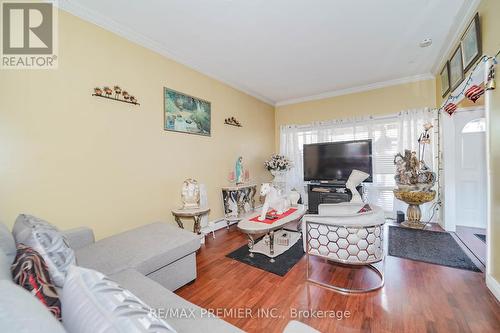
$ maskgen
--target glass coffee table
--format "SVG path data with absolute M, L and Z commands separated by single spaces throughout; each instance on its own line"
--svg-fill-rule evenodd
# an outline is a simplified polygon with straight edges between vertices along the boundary
M 261 253 L 271 258 L 269 262 L 275 262 L 274 258 L 284 252 L 282 248 L 281 251 L 275 251 L 275 231 L 282 229 L 287 225 L 299 221 L 305 214 L 306 210 L 304 205 L 298 205 L 290 208 L 296 210 L 288 215 L 282 217 L 271 223 L 267 223 L 256 221 L 252 221 L 256 216 L 260 215 L 257 209 L 253 214 L 249 214 L 239 222 L 237 226 L 239 230 L 247 235 L 250 254 L 249 254 L 252 258 L 255 253 Z M 255 248 L 255 239 L 261 235 L 268 235 L 269 239 L 269 245 L 263 246 L 264 239 L 259 241 L 258 245 L 260 245 L 258 249 Z M 300 234 L 296 237 L 300 238 Z

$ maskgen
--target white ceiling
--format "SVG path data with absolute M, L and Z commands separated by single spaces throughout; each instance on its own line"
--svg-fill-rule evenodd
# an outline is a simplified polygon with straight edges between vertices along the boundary
M 128 0 L 59 0 L 59 6 L 68 11 L 197 70 L 272 104 L 286 104 L 291 102 L 334 95 L 381 86 L 429 78 L 450 43 L 464 14 L 475 1 L 459 0 L 219 0 L 152 0 L 148 1 Z M 418 44 L 423 38 L 432 38 L 434 44 L 427 48 L 420 48 Z

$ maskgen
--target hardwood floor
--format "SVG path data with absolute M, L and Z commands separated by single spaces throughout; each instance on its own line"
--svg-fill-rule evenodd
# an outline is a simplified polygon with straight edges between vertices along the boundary
M 247 332 L 282 332 L 289 320 L 295 319 L 303 322 L 323 332 L 500 332 L 500 305 L 486 287 L 483 274 L 387 256 L 385 262 L 385 286 L 378 291 L 359 295 L 343 295 L 306 281 L 306 260 L 305 255 L 283 278 L 225 257 L 230 252 L 247 243 L 245 237 L 233 225 L 229 231 L 225 229 L 217 231 L 215 240 L 208 236 L 197 256 L 198 277 L 195 282 L 176 291 L 178 295 L 204 308 L 234 310 L 220 317 Z M 320 262 L 312 264 L 326 278 L 333 277 L 337 283 L 353 283 L 368 284 L 372 282 L 373 273 L 330 265 L 326 266 Z M 336 315 L 336 318 L 311 318 L 306 315 L 319 315 L 319 312 L 301 312 L 301 316 L 295 317 L 299 310 L 312 310 L 329 311 L 322 315 Z M 268 311 L 270 317 L 266 317 L 261 311 Z

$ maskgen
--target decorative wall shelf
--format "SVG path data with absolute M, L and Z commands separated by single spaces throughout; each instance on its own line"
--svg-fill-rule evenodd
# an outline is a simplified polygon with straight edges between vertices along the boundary
M 224 120 L 224 124 L 233 126 L 238 127 L 242 127 L 242 124 L 235 118 L 233 117 L 229 117 L 231 118 L 227 118 Z
M 137 102 L 133 102 L 122 99 L 117 98 L 110 96 L 94 94 L 92 94 L 92 96 L 104 98 L 117 101 L 126 103 L 135 105 L 139 105 L 141 104 Z
M 94 88 L 94 92 L 92 96 L 104 98 L 117 101 L 135 105 L 140 105 L 135 97 L 129 94 L 127 91 L 123 90 L 118 86 L 114 86 L 112 90 L 108 85 L 102 88 L 98 87 Z
M 229 123 L 224 123 L 227 125 L 238 127 L 242 127 L 242 125 L 233 124 Z

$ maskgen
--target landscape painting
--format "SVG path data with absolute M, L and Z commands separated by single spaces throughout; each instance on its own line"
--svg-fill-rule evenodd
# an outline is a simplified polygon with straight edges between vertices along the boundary
M 211 106 L 210 102 L 196 98 L 164 87 L 164 128 L 165 130 L 199 135 L 210 136 L 211 132 Z

